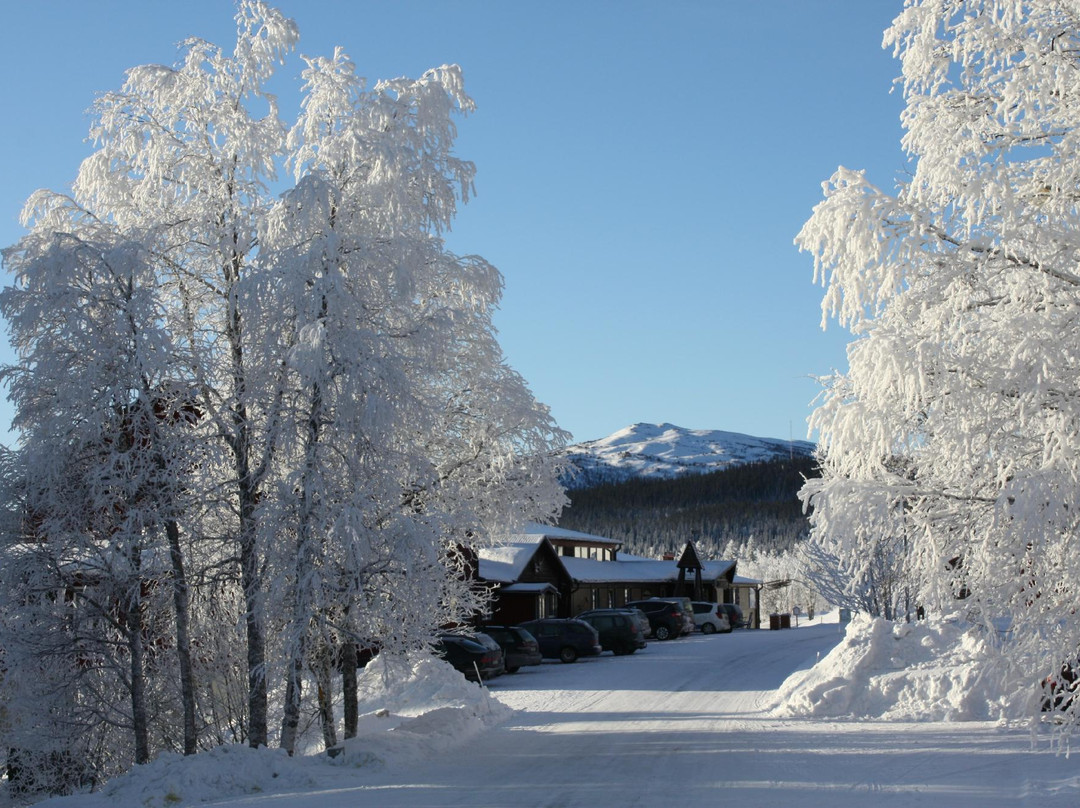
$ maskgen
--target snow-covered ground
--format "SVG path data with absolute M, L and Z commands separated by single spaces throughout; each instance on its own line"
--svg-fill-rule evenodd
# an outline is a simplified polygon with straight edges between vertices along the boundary
M 292 760 L 274 751 L 229 747 L 188 759 L 168 756 L 108 785 L 101 793 L 49 801 L 50 808 L 160 808 L 203 804 L 271 808 L 502 806 L 639 806 L 713 804 L 847 808 L 869 806 L 1070 806 L 1080 805 L 1080 763 L 1050 750 L 1047 731 L 1001 717 L 996 694 L 965 674 L 975 638 L 954 626 L 906 628 L 857 618 L 848 630 L 834 622 L 815 622 L 785 631 L 746 631 L 653 644 L 631 657 L 605 656 L 568 665 L 550 662 L 493 680 L 487 689 L 468 684 L 442 663 L 423 659 L 408 685 L 386 688 L 376 663 L 365 672 L 365 716 L 360 736 L 334 761 L 320 755 Z

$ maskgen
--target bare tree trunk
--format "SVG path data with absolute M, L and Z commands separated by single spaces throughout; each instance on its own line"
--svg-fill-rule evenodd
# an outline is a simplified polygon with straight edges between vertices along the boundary
M 318 705 L 325 749 L 329 749 L 337 745 L 336 721 L 333 714 L 332 699 L 333 673 L 333 649 L 328 643 L 321 644 L 316 657 L 315 668 L 318 693 Z
M 150 761 L 148 717 L 144 661 L 142 603 L 141 550 L 137 547 L 132 552 L 131 563 L 135 574 L 131 592 L 127 593 L 126 602 L 121 612 L 127 631 L 127 641 L 130 665 L 130 691 L 135 749 L 135 764 L 142 764 Z
M 267 714 L 268 701 L 265 671 L 265 636 L 260 607 L 262 580 L 258 562 L 256 521 L 257 485 L 252 474 L 250 456 L 252 449 L 252 426 L 245 402 L 246 380 L 241 315 L 237 299 L 236 288 L 240 280 L 243 256 L 235 251 L 223 270 L 228 288 L 226 331 L 230 346 L 232 373 L 232 434 L 227 438 L 233 457 L 239 505 L 239 542 L 242 588 L 244 597 L 247 649 L 248 677 L 248 742 L 251 747 L 267 746 L 268 741 Z M 234 244 L 239 237 L 234 233 Z
M 147 763 L 150 759 L 148 729 L 148 714 L 146 700 L 145 679 L 143 669 L 142 621 L 132 617 L 138 610 L 134 610 L 129 615 L 131 629 L 128 639 L 130 657 L 131 697 L 135 746 L 135 764 Z
M 173 572 L 173 593 L 176 629 L 177 652 L 178 656 L 183 714 L 184 755 L 193 755 L 197 750 L 197 737 L 195 687 L 190 648 L 188 587 L 179 536 L 179 526 L 175 520 L 166 520 L 166 529 Z
M 302 649 L 298 648 L 288 669 L 280 742 L 280 747 L 286 750 L 290 757 L 294 754 L 299 724 L 302 689 L 302 674 L 303 658 Z
M 310 618 L 310 602 L 306 588 L 313 563 L 314 498 L 310 490 L 310 477 L 316 463 L 316 455 L 320 434 L 320 421 L 323 405 L 321 386 L 316 382 L 312 387 L 312 396 L 307 418 L 304 442 L 304 472 L 300 487 L 300 500 L 296 533 L 295 582 L 292 628 L 297 632 L 292 664 L 288 675 L 281 736 L 281 746 L 291 756 L 294 752 L 299 719 L 302 671 L 306 653 L 304 637 Z M 324 720 L 323 729 L 325 740 L 327 730 L 323 713 L 326 688 L 322 659 L 314 658 L 312 667 L 315 673 L 320 713 Z M 315 648 L 315 655 L 320 655 L 325 644 L 313 638 L 312 642 L 319 643 Z M 325 314 L 326 303 L 324 298 L 322 308 Z
M 228 342 L 231 379 L 227 408 L 228 424 L 222 423 L 223 436 L 232 456 L 239 516 L 237 540 L 241 570 L 241 582 L 244 600 L 247 654 L 248 701 L 248 744 L 254 749 L 268 744 L 267 710 L 268 704 L 265 664 L 265 635 L 260 606 L 262 582 L 258 553 L 258 536 L 255 512 L 258 499 L 258 481 L 252 469 L 253 441 L 253 426 L 247 406 L 247 377 L 243 335 L 244 325 L 237 291 L 244 271 L 245 254 L 240 248 L 241 234 L 228 220 L 224 209 L 218 215 L 218 225 L 231 236 L 231 244 L 221 267 L 224 289 L 223 333 Z M 236 202 L 232 176 L 225 178 L 225 189 L 230 200 Z M 235 168 L 237 160 L 234 154 L 232 163 Z
M 267 714 L 268 704 L 267 685 L 265 675 L 265 636 L 259 605 L 262 582 L 258 566 L 255 532 L 255 496 L 249 485 L 241 484 L 241 575 L 245 609 L 248 674 L 248 744 L 254 749 L 268 744 Z
M 358 682 L 357 678 L 358 658 L 356 642 L 351 632 L 347 630 L 343 635 L 340 647 L 340 663 L 342 671 L 342 683 L 344 722 L 344 739 L 356 737 L 358 726 Z M 346 630 L 350 628 L 347 609 L 345 619 Z

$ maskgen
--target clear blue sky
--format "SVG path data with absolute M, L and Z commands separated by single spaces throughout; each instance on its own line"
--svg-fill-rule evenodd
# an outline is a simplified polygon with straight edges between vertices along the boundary
M 881 46 L 881 33 L 902 6 L 901 0 L 663 0 L 549 0 L 542 2 L 491 0 L 282 0 L 277 4 L 301 29 L 300 53 L 322 55 L 341 44 L 369 79 L 414 76 L 435 65 L 458 62 L 479 110 L 459 124 L 458 154 L 477 164 L 477 197 L 462 210 L 448 244 L 456 252 L 481 254 L 501 269 L 507 284 L 497 321 L 507 358 L 575 440 L 595 439 L 640 421 L 802 439 L 818 386 L 812 377 L 845 367 L 846 333 L 833 323 L 824 334 L 819 327 L 822 290 L 812 284 L 812 260 L 791 242 L 821 196 L 821 185 L 839 165 L 866 169 L 872 181 L 889 188 L 906 165 L 899 146 L 901 98 L 891 87 L 899 65 Z M 67 189 L 88 149 L 86 110 L 97 93 L 119 87 L 125 68 L 149 62 L 173 64 L 180 40 L 195 35 L 231 48 L 235 32 L 229 0 L 60 2 L 4 2 L 0 41 L 0 155 L 0 245 L 11 245 L 22 235 L 16 216 L 34 188 Z M 295 112 L 300 64 L 293 60 L 279 89 L 285 113 Z

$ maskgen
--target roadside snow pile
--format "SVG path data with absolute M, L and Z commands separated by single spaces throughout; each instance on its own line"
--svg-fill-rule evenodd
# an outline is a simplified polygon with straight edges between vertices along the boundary
M 381 768 L 400 764 L 450 748 L 474 736 L 485 728 L 506 720 L 514 711 L 490 695 L 488 690 L 468 681 L 448 664 L 429 655 L 410 657 L 406 662 L 376 657 L 367 667 L 359 684 L 360 720 L 357 737 L 345 742 L 342 754 L 334 759 L 338 765 Z
M 488 690 L 467 681 L 447 663 L 428 654 L 418 654 L 407 659 L 390 660 L 377 657 L 360 673 L 358 735 L 343 744 L 334 759 L 315 749 L 305 756 L 289 757 L 282 749 L 255 749 L 240 745 L 223 746 L 189 757 L 163 753 L 156 760 L 109 781 L 96 793 L 57 798 L 37 804 L 42 808 L 114 808 L 119 805 L 136 805 L 148 808 L 176 808 L 247 794 L 307 791 L 337 777 L 346 776 L 349 769 L 391 769 L 455 746 L 509 717 L 514 711 L 491 696 Z
M 811 669 L 794 673 L 781 687 L 771 714 L 778 716 L 839 717 L 861 717 L 916 721 L 992 720 L 1001 718 L 1006 699 L 994 677 L 981 676 L 985 663 L 986 639 L 977 629 L 951 622 L 906 624 L 858 615 L 848 625 L 845 639 Z
M 316 785 L 316 772 L 301 758 L 291 758 L 281 749 L 253 749 L 239 744 L 219 747 L 188 757 L 172 753 L 162 754 L 155 760 L 108 782 L 95 794 L 81 794 L 44 801 L 37 806 L 52 808 L 96 808 L 100 806 L 144 806 L 148 808 L 166 808 L 200 803 L 219 797 L 263 792 L 271 782 L 275 790 L 292 791 L 310 789 Z

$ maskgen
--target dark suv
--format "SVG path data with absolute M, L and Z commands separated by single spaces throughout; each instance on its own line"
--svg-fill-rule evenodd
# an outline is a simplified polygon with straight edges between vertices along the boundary
M 669 602 L 676 606 L 683 615 L 683 634 L 693 634 L 696 628 L 692 603 L 689 597 L 672 596 L 670 597 L 654 597 L 649 599 Z
M 731 629 L 742 628 L 746 628 L 749 624 L 744 618 L 741 608 L 735 604 L 719 604 L 719 607 L 727 613 L 728 619 Z
M 521 666 L 540 665 L 542 658 L 538 643 L 534 637 L 525 629 L 518 627 L 494 626 L 484 626 L 482 632 L 493 638 L 503 650 L 506 673 L 515 673 Z
M 611 651 L 616 655 L 628 655 L 648 645 L 631 612 L 627 610 L 607 609 L 605 610 L 593 610 L 579 614 L 577 619 L 587 622 L 597 630 L 602 648 Z
M 480 633 L 468 635 L 450 632 L 439 635 L 433 646 L 435 653 L 447 661 L 467 678 L 473 681 L 486 680 L 502 674 L 505 670 L 503 652 L 492 638 Z
M 626 603 L 627 607 L 638 609 L 645 613 L 652 627 L 653 635 L 656 639 L 662 641 L 679 637 L 684 631 L 684 617 L 682 611 L 677 605 L 667 601 L 657 600 L 642 600 Z
M 572 663 L 582 656 L 595 656 L 601 653 L 602 649 L 597 631 L 586 622 L 575 619 L 543 618 L 522 623 L 518 627 L 526 630 L 536 638 L 543 658 L 558 659 L 565 663 Z
M 578 619 L 583 619 L 585 615 L 589 615 L 595 613 L 604 613 L 615 611 L 628 614 L 637 626 L 641 634 L 642 638 L 646 640 L 652 636 L 652 627 L 645 613 L 638 609 L 627 606 L 620 606 L 618 607 L 599 608 L 584 611 L 578 615 Z

